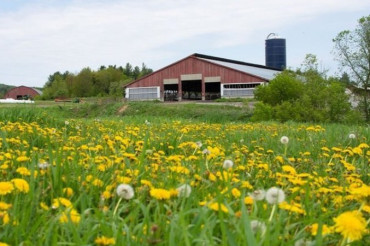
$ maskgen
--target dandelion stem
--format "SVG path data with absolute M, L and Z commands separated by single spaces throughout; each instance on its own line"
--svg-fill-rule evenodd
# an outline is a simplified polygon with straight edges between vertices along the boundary
M 278 205 L 274 204 L 272 209 L 268 222 L 269 220 L 269 224 L 271 222 L 276 209 L 276 206 Z
M 122 199 L 122 196 L 118 201 L 118 202 L 114 210 L 113 215 L 114 217 L 116 213 L 119 205 Z
M 196 152 L 198 148 L 197 146 L 194 150 L 193 154 L 192 154 L 193 156 Z
M 285 144 L 284 151 L 284 156 L 286 156 L 287 152 L 287 148 L 288 148 L 287 144 Z

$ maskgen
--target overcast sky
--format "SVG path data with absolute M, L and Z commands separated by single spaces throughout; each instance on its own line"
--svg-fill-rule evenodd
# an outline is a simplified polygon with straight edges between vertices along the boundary
M 48 76 L 56 71 L 77 73 L 86 66 L 96 71 L 101 65 L 112 65 L 123 66 L 128 62 L 135 66 L 144 63 L 150 68 L 156 70 L 194 53 L 198 53 L 265 65 L 265 39 L 269 33 L 278 33 L 280 37 L 286 38 L 287 46 L 287 66 L 293 68 L 299 67 L 307 53 L 317 55 L 320 65 L 334 74 L 338 72 L 337 64 L 334 59 L 332 39 L 342 30 L 355 28 L 360 17 L 369 15 L 370 1 L 361 0 L 225 0 L 0 0 L 0 83 L 18 86 L 22 85 L 42 87 L 47 80 Z

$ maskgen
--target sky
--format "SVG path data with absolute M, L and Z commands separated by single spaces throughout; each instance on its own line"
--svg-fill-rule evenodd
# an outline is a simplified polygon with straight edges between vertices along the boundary
M 369 15 L 370 1 L 359 0 L 225 0 L 0 0 L 0 83 L 17 86 L 23 85 L 37 87 L 43 87 L 49 76 L 58 71 L 63 72 L 68 71 L 76 74 L 82 69 L 88 67 L 95 71 L 102 65 L 106 66 L 111 65 L 124 66 L 127 62 L 140 67 L 143 62 L 147 67 L 157 70 L 192 54 L 197 53 L 258 64 L 265 65 L 265 39 L 271 33 L 276 33 L 281 37 L 286 39 L 287 49 L 287 67 L 294 69 L 299 68 L 307 54 L 316 54 L 321 69 L 327 69 L 331 75 L 341 74 L 333 50 L 334 46 L 332 40 L 340 31 L 355 29 L 359 18 Z

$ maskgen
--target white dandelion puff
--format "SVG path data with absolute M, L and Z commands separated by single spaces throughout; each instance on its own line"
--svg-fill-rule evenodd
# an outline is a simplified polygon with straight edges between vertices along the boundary
M 196 144 L 197 148 L 201 148 L 202 146 L 202 142 L 201 141 L 197 141 Z
M 252 192 L 253 193 L 248 193 L 250 197 L 254 198 L 252 199 L 254 200 L 259 201 L 264 199 L 266 194 L 265 190 L 261 189 L 258 189 Z
M 209 155 L 211 153 L 208 149 L 204 149 L 202 152 L 202 154 L 207 155 Z
M 132 199 L 134 196 L 134 191 L 132 187 L 130 185 L 126 184 L 121 184 L 117 186 L 117 191 L 116 189 L 117 195 L 121 198 L 123 198 L 127 200 Z
M 273 188 L 268 189 L 266 193 L 266 201 L 271 204 L 278 204 L 284 201 L 285 199 L 285 194 L 283 190 L 276 187 L 271 187 Z
M 280 140 L 281 143 L 284 144 L 288 144 L 289 142 L 289 138 L 286 136 L 282 136 Z
M 348 138 L 349 136 L 349 139 L 355 139 L 356 137 L 357 136 L 353 133 L 349 134 Z
M 302 239 L 297 240 L 294 245 L 295 246 L 311 246 L 315 245 L 315 241 L 310 241 L 302 238 Z
M 42 162 L 44 163 L 38 163 L 38 167 L 42 170 L 44 170 L 50 167 L 50 164 L 46 162 Z
M 186 197 L 186 198 L 190 196 L 192 190 L 191 186 L 187 184 L 184 184 L 182 185 L 177 188 L 178 196 L 179 197 Z
M 253 220 L 249 223 L 251 224 L 251 228 L 254 234 L 258 233 L 256 232 L 261 232 L 261 234 L 264 234 L 266 230 L 266 226 L 265 223 L 257 220 Z
M 232 168 L 234 164 L 232 160 L 227 159 L 227 160 L 224 161 L 223 166 L 224 169 L 228 169 Z

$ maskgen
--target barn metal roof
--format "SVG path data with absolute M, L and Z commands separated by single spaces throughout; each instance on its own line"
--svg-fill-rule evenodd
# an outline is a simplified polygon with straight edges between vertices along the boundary
M 194 56 L 203 60 L 220 65 L 233 69 L 250 74 L 256 75 L 256 76 L 264 78 L 268 80 L 272 80 L 277 74 L 281 72 L 281 70 L 274 68 L 268 67 L 261 65 L 249 63 L 233 60 L 216 57 L 199 54 L 195 53 Z

